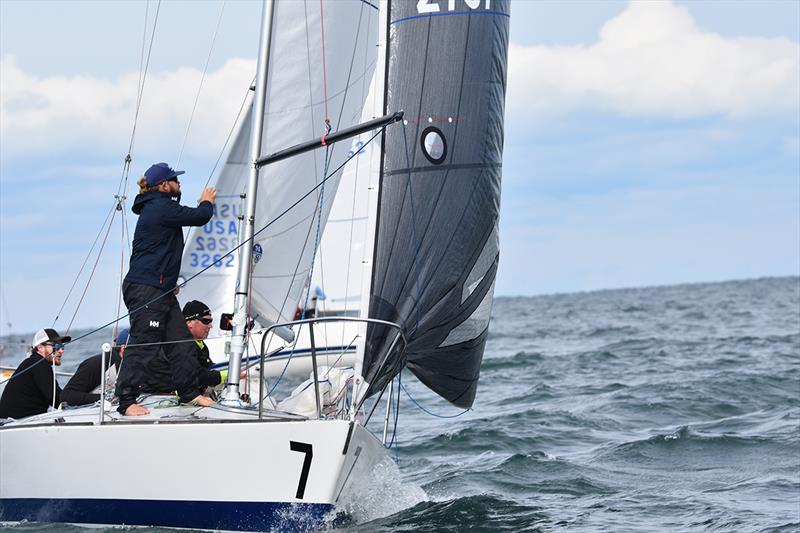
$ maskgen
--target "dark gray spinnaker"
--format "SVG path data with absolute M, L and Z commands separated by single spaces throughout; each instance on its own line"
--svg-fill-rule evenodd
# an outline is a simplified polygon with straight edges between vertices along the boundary
M 386 129 L 384 141 L 369 311 L 369 317 L 400 323 L 408 341 L 405 351 L 399 345 L 390 353 L 392 334 L 384 327 L 371 325 L 368 330 L 363 373 L 370 386 L 368 395 L 380 391 L 405 365 L 429 388 L 456 406 L 467 408 L 474 402 L 487 333 L 499 254 L 498 232 L 509 21 L 509 2 L 500 0 L 456 1 L 452 12 L 448 1 L 390 1 L 385 110 L 404 110 L 407 124 Z

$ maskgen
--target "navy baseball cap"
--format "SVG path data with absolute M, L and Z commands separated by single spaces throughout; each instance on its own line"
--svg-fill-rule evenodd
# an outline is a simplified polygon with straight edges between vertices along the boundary
M 172 168 L 165 162 L 161 162 L 152 165 L 144 174 L 148 187 L 154 187 L 165 181 L 176 177 L 185 173 L 183 170 L 177 171 Z

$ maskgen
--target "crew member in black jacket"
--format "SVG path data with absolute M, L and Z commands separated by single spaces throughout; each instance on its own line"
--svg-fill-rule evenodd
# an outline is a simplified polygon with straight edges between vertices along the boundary
M 209 369 L 213 362 L 210 356 L 209 350 L 205 342 L 213 325 L 213 318 L 210 308 L 205 304 L 196 300 L 191 300 L 183 308 L 183 314 L 188 329 L 195 341 L 194 352 L 197 363 L 195 370 L 200 385 L 205 394 L 207 388 L 212 388 L 226 381 L 227 375 L 227 369 L 220 371 Z M 169 367 L 163 354 L 152 359 L 148 369 L 148 376 L 149 382 L 146 392 L 157 394 L 171 394 L 175 389 L 175 384 L 170 380 Z M 246 370 L 240 373 L 241 378 L 246 377 Z
M 101 374 L 102 354 L 97 354 L 82 361 L 77 370 L 65 386 L 61 394 L 61 401 L 73 406 L 93 404 L 101 398 L 101 394 L 94 392 L 101 384 L 102 380 Z M 115 369 L 114 377 L 118 373 L 129 335 L 129 329 L 123 329 L 118 334 L 114 342 L 110 357 L 105 362 L 107 371 L 113 362 Z M 108 381 L 112 379 L 107 375 L 107 386 L 114 385 Z
M 64 344 L 72 339 L 68 336 L 60 336 L 54 329 L 40 329 L 34 336 L 31 344 L 32 348 L 31 355 L 20 363 L 14 373 L 10 378 L 0 399 L 0 418 L 12 418 L 17 419 L 43 413 L 51 406 L 56 406 L 60 403 L 61 388 L 54 380 L 53 366 L 61 366 L 61 360 L 64 350 Z
M 149 414 L 148 410 L 135 402 L 147 381 L 147 366 L 162 348 L 167 356 L 172 377 L 182 402 L 208 406 L 214 402 L 202 395 L 195 371 L 194 348 L 192 340 L 175 295 L 184 243 L 182 226 L 202 226 L 211 219 L 217 189 L 205 188 L 201 194 L 198 206 L 194 208 L 180 205 L 180 184 L 178 177 L 184 171 L 176 171 L 163 162 L 151 166 L 139 181 L 140 191 L 134 200 L 132 211 L 139 216 L 134 236 L 129 270 L 123 283 L 123 298 L 130 314 L 131 328 L 130 344 L 116 384 L 116 393 L 120 400 L 118 411 L 123 414 L 133 416 Z

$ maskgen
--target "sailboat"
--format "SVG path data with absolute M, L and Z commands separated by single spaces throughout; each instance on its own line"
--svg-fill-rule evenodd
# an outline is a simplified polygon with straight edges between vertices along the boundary
M 467 409 L 475 400 L 499 255 L 498 229 L 509 3 L 502 0 L 336 1 L 308 2 L 266 0 L 263 9 L 262 32 L 248 146 L 240 146 L 248 180 L 235 249 L 220 254 L 219 261 L 237 260 L 228 381 L 221 403 L 203 408 L 154 399 L 150 415 L 128 419 L 100 406 L 50 412 L 2 425 L 0 434 L 0 520 L 176 527 L 236 531 L 305 531 L 326 527 L 336 515 L 351 513 L 376 490 L 381 465 L 390 463 L 386 437 L 392 402 L 387 400 L 382 428 L 373 417 L 394 379 L 405 368 L 449 403 Z M 292 321 L 308 277 L 298 265 L 311 265 L 328 209 L 320 197 L 333 191 L 339 169 L 360 159 L 370 168 L 368 209 L 360 317 L 322 317 Z M 361 333 L 353 370 L 324 367 L 314 352 L 313 327 L 310 386 L 293 399 L 312 404 L 311 414 L 272 409 L 262 390 L 253 401 L 242 400 L 239 378 L 253 308 L 258 309 L 267 338 L 274 333 L 292 338 L 285 328 L 336 321 L 355 322 Z M 227 450 L 216 481 L 209 484 L 207 468 L 198 467 L 197 446 Z M 318 135 L 326 104 L 337 111 L 330 133 Z M 362 75 L 370 88 L 352 103 L 346 96 Z M 224 267 L 201 266 L 185 280 L 188 293 L 195 278 Z M 368 68 L 350 69 L 359 51 L 365 53 Z M 327 83 L 309 73 L 324 64 Z M 241 475 L 236 461 L 247 455 L 247 475 Z M 310 32 L 324 23 L 325 39 Z M 264 273 L 271 264 L 282 277 Z M 308 103 L 297 103 L 304 92 Z

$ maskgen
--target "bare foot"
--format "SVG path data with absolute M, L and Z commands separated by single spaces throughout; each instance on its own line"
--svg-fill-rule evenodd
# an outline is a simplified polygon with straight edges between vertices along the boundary
M 124 414 L 126 416 L 140 416 L 149 414 L 149 410 L 145 408 L 138 404 L 135 403 L 128 406 Z
M 198 395 L 197 397 L 193 399 L 190 403 L 196 405 L 207 407 L 213 405 L 215 402 L 208 397 L 202 395 Z

